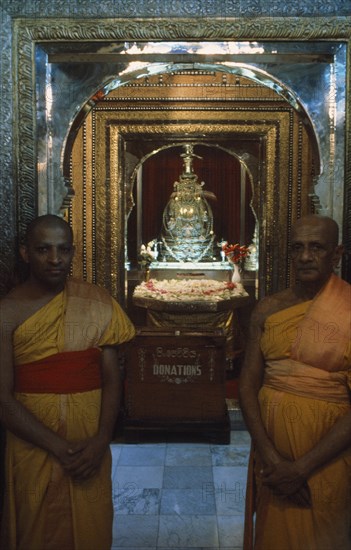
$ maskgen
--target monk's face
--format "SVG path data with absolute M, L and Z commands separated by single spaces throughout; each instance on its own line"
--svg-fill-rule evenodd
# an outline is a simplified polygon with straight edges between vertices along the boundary
M 324 219 L 319 219 L 315 217 L 307 218 L 296 224 L 292 233 L 291 254 L 296 273 L 297 279 L 306 283 L 317 283 L 324 284 L 338 264 L 342 253 L 342 247 L 337 245 L 330 223 Z
M 24 260 L 29 264 L 30 272 L 30 280 L 52 290 L 59 290 L 64 287 L 65 281 L 69 272 L 74 253 L 74 249 L 70 233 L 64 225 L 46 224 L 40 224 L 33 232 L 28 243 L 23 249 L 21 253 Z

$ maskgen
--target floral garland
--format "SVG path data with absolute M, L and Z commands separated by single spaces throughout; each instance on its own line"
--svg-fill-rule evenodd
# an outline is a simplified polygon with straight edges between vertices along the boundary
M 210 280 L 206 279 L 196 280 L 189 279 L 177 280 L 173 279 L 169 280 L 161 280 L 152 279 L 142 283 L 135 288 L 134 293 L 134 297 L 147 298 L 152 298 L 156 300 L 167 301 L 206 301 L 217 302 L 231 299 L 235 297 L 248 295 L 242 284 L 223 281 Z

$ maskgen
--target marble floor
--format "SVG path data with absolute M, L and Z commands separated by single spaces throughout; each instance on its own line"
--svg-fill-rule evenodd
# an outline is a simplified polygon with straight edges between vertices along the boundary
M 145 443 L 137 444 L 115 443 L 111 446 L 113 458 L 113 498 L 115 511 L 113 549 L 145 550 L 150 549 L 164 550 L 173 548 L 178 550 L 211 549 L 236 550 L 242 548 L 246 476 L 250 444 L 249 434 L 243 430 L 232 430 L 230 445 L 216 445 L 209 443 Z

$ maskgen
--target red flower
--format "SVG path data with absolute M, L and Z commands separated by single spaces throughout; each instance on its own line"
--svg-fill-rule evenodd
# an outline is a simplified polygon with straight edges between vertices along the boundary
M 232 263 L 238 263 L 245 258 L 250 254 L 250 251 L 248 247 L 237 243 L 232 245 L 226 244 L 221 247 L 225 254 Z

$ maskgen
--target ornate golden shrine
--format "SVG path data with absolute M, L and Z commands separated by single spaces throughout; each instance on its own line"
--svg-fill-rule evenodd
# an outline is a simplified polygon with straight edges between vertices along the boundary
M 245 78 L 217 71 L 183 70 L 142 79 L 118 88 L 99 101 L 85 120 L 76 138 L 72 153 L 71 180 L 75 193 L 70 214 L 76 238 L 79 244 L 73 273 L 96 281 L 111 289 L 121 300 L 124 292 L 124 270 L 120 268 L 124 261 L 126 216 L 134 206 L 135 166 L 151 155 L 155 155 L 163 146 L 183 143 L 185 137 L 199 143 L 215 143 L 235 153 L 240 140 L 256 140 L 259 144 L 260 158 L 255 159 L 257 168 L 252 180 L 253 192 L 252 206 L 259 221 L 260 233 L 260 289 L 262 294 L 274 287 L 285 287 L 290 275 L 286 260 L 291 220 L 312 209 L 311 200 L 314 167 L 313 146 L 304 123 L 294 109 L 271 89 Z M 223 204 L 222 208 L 234 208 L 234 205 Z

